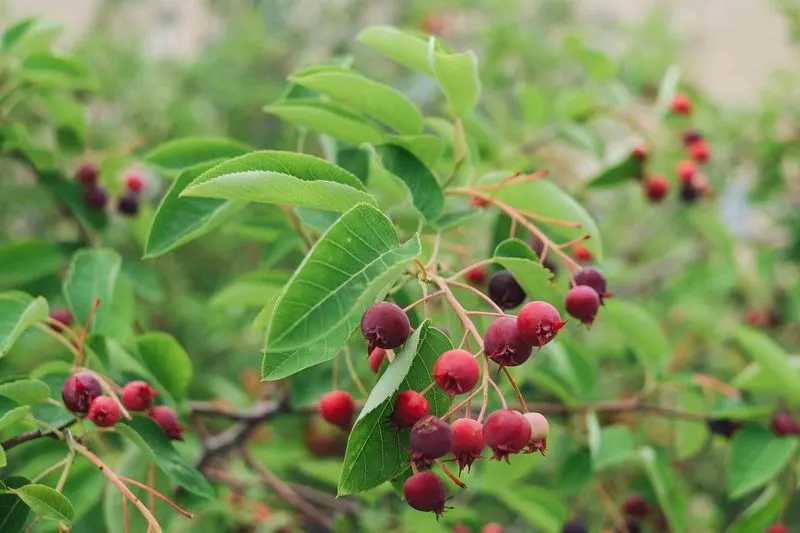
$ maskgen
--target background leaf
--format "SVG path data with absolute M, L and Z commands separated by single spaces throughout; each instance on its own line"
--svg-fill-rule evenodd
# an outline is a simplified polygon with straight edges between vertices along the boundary
M 639 450 L 645 472 L 656 495 L 660 508 L 665 515 L 670 526 L 675 531 L 685 531 L 685 526 L 687 515 L 688 504 L 687 500 L 688 494 L 686 490 L 682 485 L 677 475 L 664 458 L 651 448 L 646 447 Z
M 606 299 L 602 310 L 598 315 L 597 322 L 601 324 L 609 324 L 619 331 L 625 339 L 626 343 L 634 350 L 643 365 L 652 371 L 659 371 L 666 362 L 671 352 L 670 344 L 659 323 L 648 311 L 630 302 L 617 299 Z
M 377 126 L 358 114 L 342 106 L 333 103 L 316 100 L 295 99 L 274 104 L 264 108 L 268 113 L 273 114 L 288 122 L 328 135 L 336 139 L 355 145 L 381 142 L 384 136 L 383 132 Z
M 27 328 L 36 323 L 42 323 L 47 319 L 49 311 L 46 299 L 39 297 L 34 299 L 21 293 L 0 293 L 0 357 L 6 354 Z
M 177 402 L 185 399 L 187 390 L 192 377 L 192 362 L 189 356 L 177 340 L 167 333 L 153 332 L 140 336 L 137 340 L 137 345 L 142 362 L 156 379 Z
M 764 334 L 750 328 L 739 326 L 733 333 L 733 338 L 745 353 L 749 357 L 759 365 L 763 372 L 767 373 L 781 392 L 781 396 L 800 406 L 800 372 L 790 364 L 788 354 L 776 343 Z
M 736 432 L 731 443 L 728 462 L 728 492 L 732 498 L 738 498 L 766 484 L 788 465 L 799 444 L 796 438 L 775 436 L 769 429 L 753 426 L 748 426 Z
M 361 31 L 356 38 L 364 44 L 388 57 L 394 61 L 413 70 L 429 75 L 433 75 L 432 67 L 428 59 L 428 45 L 426 41 L 418 37 L 390 26 L 371 26 Z
M 15 493 L 29 506 L 34 513 L 45 519 L 55 520 L 63 522 L 69 526 L 74 516 L 74 507 L 68 499 L 59 492 L 54 489 L 44 485 L 38 484 L 29 484 L 16 489 Z
M 30 513 L 30 509 L 17 494 L 11 493 L 3 493 L 0 490 L 0 530 L 4 533 L 19 533 L 23 531 L 25 527 Z M 3 485 L 9 489 L 18 489 L 27 485 L 31 481 L 21 476 L 14 476 L 2 480 Z
M 403 147 L 391 144 L 375 145 L 374 149 L 379 158 L 382 165 L 387 171 L 401 179 L 410 190 L 415 206 L 426 219 L 434 220 L 441 214 L 444 204 L 444 193 L 436 178 L 426 166 L 413 154 Z
M 73 314 L 75 321 L 79 324 L 85 324 L 95 299 L 99 299 L 100 303 L 90 327 L 90 331 L 95 332 L 101 331 L 111 313 L 115 286 L 121 265 L 121 259 L 118 253 L 110 249 L 82 249 L 74 254 L 63 286 L 65 295 Z
M 214 160 L 226 159 L 239 156 L 251 150 L 247 145 L 231 139 L 212 137 L 186 137 L 171 140 L 152 149 L 144 158 L 146 163 L 166 173 L 176 173 L 184 171 L 199 164 Z

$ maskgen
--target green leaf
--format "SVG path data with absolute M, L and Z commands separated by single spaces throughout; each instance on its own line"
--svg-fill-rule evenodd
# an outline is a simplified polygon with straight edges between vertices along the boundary
M 25 528 L 30 512 L 29 508 L 18 495 L 11 492 L 4 493 L 0 490 L 0 530 L 4 533 L 21 533 Z M 2 480 L 1 488 L 3 484 L 8 489 L 18 489 L 23 487 L 30 483 L 29 479 L 19 476 L 14 476 Z
M 461 117 L 473 109 L 479 100 L 481 92 L 481 85 L 478 70 L 478 59 L 471 50 L 463 53 L 449 54 L 436 52 L 435 46 L 436 40 L 431 36 L 428 46 L 429 59 L 432 71 L 438 83 L 449 103 L 452 114 L 456 117 Z
M 273 203 L 321 209 L 330 211 L 343 212 L 360 203 L 374 204 L 374 199 L 365 190 L 360 180 L 345 170 L 322 159 L 304 154 L 275 151 L 261 151 L 248 154 L 223 163 L 203 173 L 182 192 L 180 196 L 197 196 L 221 198 L 249 202 Z
M 31 405 L 47 401 L 50 396 L 50 390 L 46 383 L 38 379 L 21 378 L 17 379 L 13 379 L 0 383 L 0 395 L 9 398 L 20 405 Z
M 755 393 L 766 393 L 780 395 L 784 392 L 783 387 L 772 379 L 770 372 L 766 371 L 757 363 L 752 363 L 746 367 L 730 381 L 730 385 L 735 388 L 743 391 L 747 391 Z M 789 365 L 794 369 L 794 372 L 800 374 L 800 356 L 789 356 L 788 361 Z
M 441 214 L 444 204 L 444 193 L 436 178 L 428 168 L 414 154 L 403 147 L 391 144 L 375 145 L 374 149 L 383 167 L 389 172 L 403 181 L 410 191 L 415 206 L 424 217 L 429 220 L 435 220 Z
M 590 250 L 598 262 L 602 262 L 602 243 L 599 231 L 594 221 L 591 217 L 579 203 L 553 183 L 544 179 L 512 184 L 502 188 L 497 195 L 498 199 L 518 209 L 535 213 L 547 217 L 580 223 L 581 228 L 571 228 L 543 223 L 539 225 L 549 233 L 562 236 L 567 240 L 577 238 L 584 234 L 589 234 L 591 238 L 583 243 Z
M 26 405 L 27 406 L 19 406 L 14 408 L 0 416 L 0 431 L 6 427 L 14 424 L 26 418 L 30 412 L 30 407 Z
M 214 495 L 213 489 L 203 475 L 180 455 L 159 425 L 148 417 L 137 413 L 133 415 L 133 419 L 129 421 L 124 421 L 116 426 L 118 432 L 129 439 L 148 455 L 167 476 L 189 491 L 199 496 L 211 499 Z
M 590 411 L 587 416 L 588 437 L 593 469 L 599 471 L 609 467 L 617 465 L 629 459 L 633 451 L 633 438 L 628 428 L 624 426 L 611 426 L 601 427 L 595 413 Z
M 254 307 L 263 308 L 266 303 L 273 300 L 281 290 L 281 286 L 272 283 L 260 281 L 239 280 L 231 283 L 220 290 L 210 300 L 208 305 L 212 308 L 234 308 L 238 307 L 249 308 Z
M 334 67 L 321 68 L 317 66 L 300 70 L 289 76 L 290 81 L 310 88 L 341 102 L 353 109 L 371 116 L 388 125 L 399 132 L 409 134 L 420 134 L 423 128 L 423 119 L 419 110 L 405 95 L 389 86 L 377 82 L 349 69 Z
M 756 426 L 747 426 L 736 432 L 731 442 L 728 463 L 728 479 L 727 490 L 729 495 L 734 499 L 739 498 L 766 484 L 780 473 L 783 469 L 789 465 L 792 457 L 800 443 L 796 438 L 777 436 L 768 429 Z
M 707 425 L 702 421 L 679 419 L 674 422 L 673 440 L 677 458 L 681 460 L 689 459 L 699 453 L 703 448 L 708 439 L 709 431 Z M 678 393 L 676 408 L 688 413 L 704 413 L 707 409 L 705 397 L 695 386 L 691 388 L 682 388 Z
M 306 99 L 297 99 L 281 102 L 265 107 L 265 111 L 275 115 L 286 121 L 327 135 L 350 144 L 357 145 L 364 143 L 377 143 L 383 141 L 384 133 L 378 127 L 360 115 L 342 106 L 329 102 Z
M 173 173 L 182 172 L 201 163 L 240 156 L 252 150 L 248 146 L 228 138 L 206 137 L 187 137 L 169 141 L 154 148 L 143 158 L 146 163 L 166 173 Z
M 142 362 L 156 379 L 176 401 L 182 401 L 186 396 L 186 392 L 192 377 L 192 362 L 185 350 L 170 334 L 159 332 L 152 332 L 141 336 L 136 340 L 140 356 Z
M 0 357 L 4 356 L 28 327 L 39 322 L 43 322 L 47 319 L 49 311 L 47 302 L 44 298 L 40 297 L 34 299 L 24 293 L 0 293 Z
M 217 165 L 219 160 L 199 164 L 184 171 L 173 184 L 158 206 L 150 228 L 145 249 L 145 257 L 150 258 L 158 256 L 185 244 L 213 230 L 230 215 L 244 207 L 245 203 L 211 198 L 194 198 L 181 196 L 184 190 L 200 176 Z
M 402 474 L 409 466 L 407 452 L 407 431 L 402 433 L 391 427 L 386 423 L 394 404 L 395 399 L 400 390 L 412 389 L 422 391 L 432 383 L 432 368 L 442 351 L 449 349 L 453 346 L 444 334 L 430 326 L 430 321 L 426 321 L 414 332 L 373 388 L 350 434 L 338 489 L 339 495 L 365 491 Z M 442 415 L 449 407 L 449 398 L 433 386 L 426 395 L 431 407 L 431 414 Z
M 263 354 L 262 369 L 262 380 L 275 380 L 287 377 L 309 367 L 328 361 L 341 352 L 352 333 L 352 329 L 342 328 L 337 328 L 312 344 L 284 351 L 272 351 L 266 348 Z
M 433 69 L 428 58 L 428 44 L 425 40 L 390 26 L 383 26 L 379 25 L 369 27 L 361 31 L 357 36 L 357 40 L 388 57 L 394 61 L 415 71 L 433 76 Z
M 661 81 L 657 98 L 656 109 L 660 115 L 666 114 L 669 110 L 673 99 L 677 92 L 680 79 L 680 70 L 675 64 L 668 68 Z
M 268 328 L 266 346 L 266 351 L 283 351 L 307 345 L 339 328 L 351 331 L 357 326 L 363 313 L 385 287 L 394 282 L 408 263 L 418 256 L 421 250 L 417 235 L 401 245 L 391 221 L 376 208 L 362 203 L 345 213 L 317 242 L 295 272 L 278 299 Z
M 518 239 L 508 239 L 499 243 L 494 253 L 494 261 L 510 271 L 515 279 L 524 290 L 528 298 L 546 301 L 563 311 L 564 307 L 564 297 L 553 283 L 553 275 L 550 270 L 540 265 L 538 256 L 526 243 Z
M 590 180 L 587 184 L 588 187 L 608 187 L 632 181 L 643 168 L 643 163 L 634 157 L 633 154 L 629 154 L 620 161 L 607 167 L 599 174 Z
M 121 257 L 113 249 L 81 249 L 74 254 L 63 286 L 64 294 L 77 323 L 85 324 L 96 299 L 101 300 L 90 326 L 90 332 L 101 332 L 104 325 L 111 312 L 114 292 L 117 278 L 121 267 Z
M 74 517 L 74 508 L 70 501 L 59 492 L 54 489 L 44 485 L 38 484 L 28 484 L 17 489 L 13 489 L 14 493 L 22 499 L 33 511 L 44 519 L 57 520 L 69 525 Z
M 733 339 L 750 358 L 760 366 L 762 370 L 772 379 L 781 396 L 796 404 L 800 404 L 800 372 L 790 364 L 789 356 L 783 348 L 764 334 L 748 327 L 740 326 L 733 333 Z
M 783 494 L 776 484 L 770 484 L 762 493 L 736 520 L 726 531 L 726 533 L 746 533 L 766 531 L 769 526 L 779 520 L 783 503 Z
M 41 240 L 29 240 L 18 242 L 10 242 L 0 245 L 0 286 L 17 287 L 36 280 L 58 273 L 63 262 L 63 258 L 58 246 Z
M 548 113 L 548 106 L 546 98 L 543 92 L 537 87 L 526 83 L 519 92 L 519 101 L 522 113 L 522 118 L 526 124 L 539 125 L 546 122 Z
M 659 371 L 666 362 L 671 352 L 670 344 L 665 334 L 657 321 L 649 312 L 633 303 L 616 299 L 607 299 L 602 310 L 598 315 L 598 321 L 603 324 L 609 324 L 619 331 L 625 339 L 627 344 L 633 349 L 644 366 L 652 371 Z
M 689 492 L 683 487 L 677 474 L 670 466 L 667 461 L 652 448 L 645 447 L 640 450 L 640 456 L 647 476 L 659 502 L 659 507 L 665 515 L 672 531 L 686 531 L 685 525 L 688 509 L 687 495 Z
M 45 51 L 29 54 L 22 63 L 21 74 L 24 80 L 33 84 L 45 86 L 67 86 L 73 88 L 91 89 L 95 84 L 88 66 L 78 59 L 71 56 L 57 55 Z
M 551 491 L 545 488 L 528 485 L 514 485 L 513 487 L 507 486 L 498 489 L 494 494 L 496 499 L 520 517 L 523 521 L 536 530 L 545 533 L 559 533 L 563 524 L 570 516 L 569 508 Z
M 429 168 L 435 167 L 444 152 L 445 147 L 445 143 L 441 138 L 431 134 L 422 134 L 420 135 L 391 135 L 387 136 L 387 141 L 392 144 L 398 145 L 404 148 L 413 154 Z

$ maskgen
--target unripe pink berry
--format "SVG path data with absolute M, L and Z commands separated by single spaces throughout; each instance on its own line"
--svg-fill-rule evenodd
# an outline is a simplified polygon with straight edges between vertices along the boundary
M 549 430 L 549 422 L 542 414 L 534 412 L 529 412 L 524 414 L 525 419 L 527 420 L 531 428 L 531 436 L 526 449 L 526 453 L 533 453 L 538 451 L 544 455 L 547 450 L 547 437 Z
M 116 424 L 119 419 L 121 414 L 121 410 L 117 401 L 108 396 L 98 396 L 92 400 L 88 413 L 87 418 L 99 427 L 110 427 Z
M 467 351 L 460 349 L 454 349 L 445 352 L 438 358 L 434 366 L 433 372 L 434 378 L 438 386 L 444 391 L 451 395 L 460 394 L 470 391 L 476 384 L 480 376 L 480 370 L 477 362 L 473 356 Z
M 692 105 L 690 100 L 686 94 L 682 93 L 677 93 L 674 97 L 671 106 L 672 112 L 676 114 L 683 115 L 687 115 L 691 114 L 692 109 Z

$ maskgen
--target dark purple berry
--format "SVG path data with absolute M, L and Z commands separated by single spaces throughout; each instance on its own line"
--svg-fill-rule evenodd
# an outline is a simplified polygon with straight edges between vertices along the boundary
M 507 310 L 518 306 L 525 300 L 526 296 L 525 292 L 513 277 L 510 271 L 506 270 L 500 270 L 493 275 L 489 283 L 489 295 L 492 301 L 502 309 Z
M 371 306 L 364 314 L 361 321 L 361 332 L 369 344 L 369 353 L 375 348 L 392 349 L 399 347 L 406 341 L 410 332 L 410 323 L 404 311 L 398 306 L 389 302 L 380 302 Z
M 581 520 L 577 519 L 573 519 L 566 522 L 562 525 L 561 533 L 588 533 L 588 529 L 585 523 Z
M 791 413 L 786 411 L 779 411 L 772 415 L 770 422 L 770 426 L 774 434 L 778 436 L 791 436 L 800 434 L 800 426 L 797 421 Z
M 607 283 L 603 274 L 595 268 L 589 267 L 590 268 L 585 268 L 574 275 L 573 280 L 575 285 L 584 286 L 588 286 L 595 290 L 599 294 L 601 305 L 604 298 L 608 298 L 612 295 L 607 292 Z
M 62 398 L 66 407 L 72 411 L 78 413 L 87 413 L 90 408 L 91 402 L 102 394 L 101 386 L 97 379 L 89 372 L 77 372 L 66 379 L 62 388 Z
M 86 188 L 93 187 L 97 184 L 99 174 L 99 170 L 95 164 L 87 163 L 80 166 L 76 172 L 75 177 L 76 181 L 77 181 Z
M 86 205 L 95 210 L 103 210 L 108 202 L 108 196 L 106 192 L 102 187 L 95 185 L 88 188 L 84 191 L 84 200 Z
M 122 215 L 132 217 L 138 214 L 139 210 L 139 198 L 135 193 L 129 192 L 119 198 L 117 208 L 118 212 Z
M 413 452 L 412 459 L 419 467 L 429 467 L 433 460 L 445 455 L 450 451 L 452 443 L 452 431 L 450 425 L 436 416 L 428 415 L 416 422 L 411 430 L 410 437 L 410 441 Z
M 601 303 L 599 294 L 591 287 L 584 285 L 576 285 L 567 293 L 565 307 L 569 314 L 587 325 L 593 323 Z
M 726 418 L 719 419 L 708 419 L 706 423 L 710 431 L 714 434 L 722 436 L 728 439 L 732 437 L 734 433 L 740 429 L 742 425 L 741 422 L 736 421 Z

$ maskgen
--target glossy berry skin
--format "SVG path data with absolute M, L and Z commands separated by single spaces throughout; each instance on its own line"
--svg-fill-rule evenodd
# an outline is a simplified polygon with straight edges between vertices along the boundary
M 593 261 L 593 256 L 591 252 L 587 247 L 582 244 L 578 243 L 573 247 L 572 252 L 573 257 L 578 261 L 583 263 L 587 263 Z
M 632 155 L 634 159 L 641 162 L 645 161 L 648 157 L 648 150 L 646 145 L 642 144 L 636 146 L 632 151 Z
M 72 325 L 73 321 L 73 317 L 70 311 L 65 308 L 53 308 L 49 314 L 49 318 L 58 322 L 60 324 L 50 324 L 50 328 L 56 331 L 63 331 L 64 328 Z
M 88 413 L 92 400 L 101 395 L 102 391 L 99 381 L 91 374 L 87 372 L 77 372 L 66 379 L 62 388 L 62 398 L 65 405 L 70 411 L 77 413 Z
M 118 199 L 117 209 L 120 214 L 125 216 L 132 217 L 137 215 L 139 211 L 139 197 L 134 193 L 129 192 Z
M 176 413 L 172 408 L 165 406 L 158 406 L 151 409 L 148 414 L 154 420 L 159 424 L 170 440 L 184 441 L 182 434 L 187 430 L 179 424 Z
M 376 347 L 386 349 L 393 349 L 402 345 L 409 336 L 410 324 L 405 312 L 398 305 L 388 302 L 379 302 L 371 306 L 364 314 L 361 321 L 361 330 L 363 335 L 368 342 L 370 352 Z
M 702 139 L 702 135 L 698 131 L 694 130 L 688 130 L 683 133 L 683 140 L 684 146 L 688 147 L 690 145 Z
M 477 362 L 473 356 L 467 351 L 460 349 L 454 349 L 445 352 L 438 358 L 434 366 L 433 373 L 434 378 L 437 384 L 442 390 L 451 395 L 462 394 L 471 390 L 477 382 L 480 376 L 480 370 Z
M 472 268 L 465 273 L 465 278 L 470 284 L 480 286 L 485 284 L 488 278 L 488 273 L 486 268 L 482 266 L 478 266 L 473 268 Z
M 767 529 L 765 533 L 789 533 L 789 532 L 788 528 L 784 525 L 779 523 L 771 525 L 771 526 Z
M 92 400 L 88 413 L 87 418 L 99 427 L 110 427 L 116 424 L 120 417 L 121 413 L 120 407 L 116 400 L 108 396 L 101 395 Z
M 412 475 L 406 480 L 403 487 L 404 496 L 408 504 L 414 509 L 425 512 L 432 512 L 439 516 L 444 512 L 446 498 L 444 484 L 437 474 L 431 471 L 422 471 Z
M 562 525 L 561 533 L 588 533 L 588 529 L 585 523 L 581 520 L 577 519 L 573 519 L 566 522 Z
M 331 424 L 339 427 L 346 431 L 350 429 L 355 411 L 355 403 L 351 395 L 345 391 L 335 390 L 322 396 L 319 403 L 319 410 L 320 414 L 325 421 Z
M 576 273 L 573 278 L 574 285 L 580 285 L 588 286 L 595 290 L 598 294 L 602 303 L 603 299 L 611 296 L 607 291 L 607 282 L 603 274 L 597 269 L 590 267 L 591 268 L 586 268 Z
M 124 386 L 122 396 L 122 402 L 126 409 L 133 411 L 145 411 L 152 406 L 153 399 L 157 392 L 147 382 L 141 381 L 132 381 Z
M 418 392 L 413 390 L 405 390 L 400 393 L 395 401 L 394 409 L 391 418 L 392 425 L 398 428 L 410 427 L 428 414 L 429 410 L 429 404 L 426 398 Z
M 523 340 L 518 331 L 516 318 L 509 316 L 495 319 L 487 329 L 484 338 L 484 352 L 493 361 L 502 366 L 517 366 L 527 362 L 532 352 L 532 345 Z
M 510 271 L 506 270 L 500 270 L 493 275 L 489 282 L 489 295 L 492 301 L 502 309 L 506 310 L 514 308 L 518 306 L 525 300 L 526 296 L 525 292 L 513 277 Z
M 379 348 L 374 348 L 370 353 L 368 359 L 369 365 L 373 373 L 377 374 L 385 357 L 386 350 Z
M 699 140 L 689 145 L 688 150 L 690 155 L 692 159 L 698 163 L 705 163 L 709 160 L 710 156 L 710 149 L 708 143 L 704 140 Z
M 483 434 L 485 442 L 494 452 L 493 458 L 499 460 L 505 459 L 508 463 L 508 455 L 519 453 L 529 442 L 531 438 L 531 426 L 521 412 L 510 409 L 501 409 L 489 415 L 483 428 Z
M 125 182 L 126 188 L 130 191 L 137 194 L 143 190 L 145 183 L 143 177 L 137 174 L 132 174 L 126 177 Z
M 102 187 L 95 185 L 86 189 L 83 196 L 85 204 L 89 207 L 96 210 L 103 210 L 108 202 L 108 194 Z
M 460 471 L 465 468 L 470 469 L 475 460 L 479 458 L 486 447 L 486 445 L 483 435 L 483 424 L 473 419 L 464 418 L 455 420 L 451 425 L 452 435 L 452 440 L 451 451 L 458 462 Z
M 523 415 L 531 428 L 531 436 L 526 448 L 526 453 L 534 453 L 538 451 L 543 455 L 547 452 L 547 436 L 549 432 L 549 423 L 544 415 L 534 412 L 528 412 Z
M 517 325 L 519 333 L 523 340 L 532 345 L 540 348 L 552 340 L 565 323 L 561 319 L 558 310 L 547 302 L 540 301 L 537 301 L 526 304 L 522 309 L 517 317 Z
M 99 175 L 99 171 L 96 165 L 89 163 L 87 163 L 80 166 L 76 172 L 75 179 L 82 185 L 87 188 L 94 187 L 97 183 Z
M 418 467 L 426 467 L 430 466 L 433 460 L 445 455 L 450 451 L 452 444 L 452 430 L 449 424 L 439 418 L 432 415 L 427 415 L 414 424 L 411 430 L 410 437 L 410 441 L 413 452 L 411 459 Z
M 579 320 L 584 324 L 592 324 L 600 307 L 601 303 L 599 294 L 591 287 L 584 285 L 576 285 L 567 292 L 565 307 L 569 314 Z
M 691 114 L 692 109 L 692 105 L 687 95 L 683 93 L 679 93 L 674 96 L 671 106 L 671 109 L 673 113 L 680 115 L 687 115 Z
M 706 423 L 710 431 L 714 434 L 722 436 L 729 439 L 741 428 L 742 424 L 739 422 L 725 418 L 719 419 L 708 419 Z
M 669 191 L 669 182 L 664 176 L 654 175 L 656 176 L 651 176 L 644 181 L 644 187 L 647 198 L 653 203 L 659 203 L 666 197 Z
M 695 175 L 697 171 L 697 167 L 694 161 L 690 160 L 680 160 L 676 165 L 676 174 L 678 178 L 681 183 L 686 183 L 691 181 Z
M 770 422 L 770 427 L 775 435 L 783 437 L 785 436 L 800 435 L 800 426 L 792 414 L 786 411 L 780 411 L 772 415 Z
M 650 510 L 648 503 L 641 494 L 630 494 L 623 503 L 622 509 L 625 515 L 635 518 L 641 519 L 646 517 L 649 514 Z

